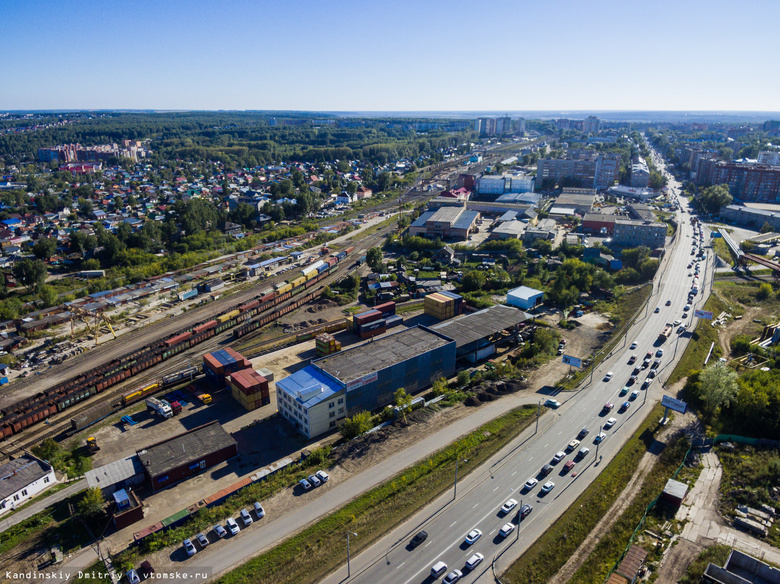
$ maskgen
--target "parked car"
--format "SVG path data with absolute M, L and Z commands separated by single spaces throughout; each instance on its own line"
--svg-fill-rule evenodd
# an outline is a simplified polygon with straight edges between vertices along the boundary
M 323 483 L 324 483 L 328 482 L 329 478 L 329 477 L 328 473 L 322 470 L 318 470 L 315 474 L 319 480 Z
M 126 577 L 129 584 L 140 584 L 141 581 L 139 576 L 135 569 L 131 569 L 126 573 Z
M 322 484 L 320 480 L 313 474 L 307 477 L 308 482 L 315 488 L 320 486 Z
M 253 523 L 253 519 L 249 513 L 246 509 L 244 509 L 240 511 L 240 516 L 245 526 L 247 526 Z
M 227 519 L 226 524 L 228 530 L 232 535 L 236 535 L 239 533 L 240 529 L 238 524 L 232 517 Z
M 309 491 L 312 487 L 311 483 L 306 479 L 300 479 L 299 484 L 304 491 Z
M 218 524 L 213 527 L 213 530 L 219 539 L 224 538 L 227 534 L 227 532 L 223 526 Z
M 197 549 L 195 547 L 192 543 L 190 539 L 185 539 L 183 543 L 183 546 L 189 558 L 197 553 Z
M 255 502 L 254 505 L 254 510 L 259 520 L 265 516 L 265 512 L 263 508 L 259 502 Z

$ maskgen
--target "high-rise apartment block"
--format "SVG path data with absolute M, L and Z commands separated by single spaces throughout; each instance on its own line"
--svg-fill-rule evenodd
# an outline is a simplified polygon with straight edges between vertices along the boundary
M 573 149 L 568 151 L 565 157 L 560 159 L 546 158 L 538 160 L 536 185 L 538 190 L 546 179 L 551 179 L 558 183 L 565 179 L 571 179 L 579 182 L 580 186 L 590 188 L 607 188 L 615 183 L 619 174 L 621 160 L 619 154 L 609 153 L 602 153 L 590 150 Z

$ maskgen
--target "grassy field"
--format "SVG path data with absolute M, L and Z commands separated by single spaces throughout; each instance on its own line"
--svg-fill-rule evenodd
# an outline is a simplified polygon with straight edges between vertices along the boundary
M 656 463 L 644 479 L 638 494 L 604 536 L 580 568 L 569 581 L 569 584 L 601 584 L 626 549 L 649 504 L 661 494 L 667 481 L 684 460 L 689 446 L 687 439 L 681 438 L 665 447 Z M 662 520 L 670 519 L 667 515 L 670 508 L 658 504 L 648 513 L 648 520 L 658 517 Z M 653 547 L 647 561 L 660 559 L 661 555 L 656 555 Z
M 769 490 L 780 483 L 780 453 L 774 449 L 756 448 L 744 445 L 737 445 L 734 450 L 718 447 L 718 456 L 722 464 L 723 474 L 720 486 L 720 511 L 727 517 L 734 517 L 736 505 L 743 504 L 755 508 L 763 504 L 776 505 Z M 780 547 L 780 526 L 776 521 L 769 531 L 767 539 L 773 546 Z
M 718 331 L 712 326 L 710 322 L 703 319 L 698 319 L 698 323 L 692 333 L 691 339 L 677 365 L 667 381 L 667 385 L 673 384 L 687 376 L 691 370 L 701 369 L 712 344 L 715 343 L 711 359 L 721 357 L 721 351 L 718 344 Z M 702 310 L 711 311 L 716 316 L 728 308 L 725 302 L 715 293 L 710 295 Z
M 512 411 L 480 428 L 339 509 L 271 550 L 253 559 L 219 579 L 220 584 L 234 584 L 250 582 L 254 584 L 303 584 L 316 582 L 346 562 L 345 535 L 347 530 L 359 533 L 359 537 L 352 541 L 352 552 L 356 553 L 369 546 L 418 510 L 452 487 L 456 459 L 468 454 L 468 462 L 460 465 L 459 472 L 465 474 L 476 468 L 515 437 L 536 418 L 536 406 L 527 406 Z
M 714 249 L 715 253 L 728 263 L 733 266 L 734 264 L 734 258 L 728 246 L 723 238 L 715 238 L 711 240 L 713 249 Z
M 593 367 L 595 368 L 622 338 L 630 322 L 639 310 L 643 308 L 652 291 L 652 286 L 648 284 L 637 288 L 628 293 L 618 302 L 598 307 L 600 312 L 610 312 L 610 321 L 614 326 L 612 337 L 594 357 Z M 591 367 L 578 371 L 560 386 L 565 390 L 570 390 L 576 388 L 582 380 L 590 374 Z
M 660 428 L 658 422 L 663 410 L 658 404 L 648 415 L 640 427 L 615 457 L 575 502 L 503 575 L 502 580 L 508 583 L 545 584 L 568 559 L 597 524 L 632 477 L 642 457 L 654 440 L 654 436 Z

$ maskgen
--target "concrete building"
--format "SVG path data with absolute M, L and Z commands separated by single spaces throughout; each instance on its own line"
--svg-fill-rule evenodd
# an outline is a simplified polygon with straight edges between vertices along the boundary
M 543 303 L 543 292 L 526 286 L 520 286 L 520 287 L 507 291 L 507 298 L 506 303 L 511 306 L 525 310 L 532 310 L 534 309 Z
M 565 180 L 578 182 L 581 187 L 601 189 L 611 187 L 618 178 L 621 160 L 619 154 L 607 153 L 600 153 L 593 150 L 582 150 L 574 149 L 568 151 L 565 157 L 558 159 L 549 158 L 539 159 L 537 167 L 536 187 L 538 191 L 546 181 L 552 184 L 559 184 Z
M 631 168 L 630 185 L 631 187 L 640 188 L 644 188 L 649 185 L 650 175 L 650 170 L 644 158 L 640 156 L 636 156 L 632 162 Z
M 114 492 L 131 487 L 142 485 L 146 477 L 144 467 L 137 455 L 133 455 L 90 470 L 84 474 L 89 488 L 100 488 L 106 498 L 110 497 Z
M 724 566 L 720 567 L 712 563 L 708 564 L 703 575 L 703 581 L 718 584 L 780 584 L 780 570 L 756 558 L 733 548 Z
M 453 375 L 455 368 L 455 341 L 428 328 L 418 326 L 389 335 L 312 362 L 308 367 L 276 382 L 279 412 L 307 438 L 314 438 L 338 426 L 343 419 L 360 411 L 372 411 L 392 403 L 394 391 L 402 387 L 409 393 L 414 393 L 428 386 L 441 377 Z
M 538 222 L 538 224 L 534 227 L 527 227 L 523 235 L 523 242 L 526 244 L 531 244 L 537 239 L 554 240 L 557 232 L 557 227 L 555 221 L 549 217 Z
M 656 217 L 654 213 L 648 205 L 640 203 L 633 203 L 626 206 L 630 217 L 630 218 L 643 221 L 656 221 Z
M 651 249 L 663 248 L 665 244 L 667 229 L 666 224 L 657 222 L 629 220 L 627 219 L 616 219 L 612 240 L 612 243 L 617 246 L 627 248 L 632 248 L 640 246 L 645 246 Z
M 761 151 L 758 155 L 757 160 L 758 164 L 770 166 L 780 166 L 780 151 Z
M 588 213 L 583 217 L 582 226 L 583 233 L 602 234 L 612 235 L 614 231 L 616 216 L 611 214 Z
M 737 205 L 730 205 L 721 209 L 720 216 L 723 221 L 733 225 L 743 226 L 757 230 L 761 229 L 765 223 L 768 223 L 774 231 L 780 231 L 780 212 L 772 211 Z
M 771 166 L 754 163 L 720 162 L 713 160 L 702 161 L 699 173 L 696 178 L 696 183 L 701 186 L 727 184 L 731 195 L 745 202 L 780 203 L 780 166 Z
M 530 175 L 522 174 L 510 174 L 506 173 L 502 175 L 484 175 L 476 180 L 476 193 L 484 199 L 493 199 L 506 193 L 524 193 L 533 191 L 534 180 Z
M 641 188 L 618 185 L 608 188 L 608 194 L 615 197 L 635 200 L 640 201 L 647 201 L 655 197 L 658 193 L 652 189 L 646 188 Z
M 457 349 L 457 358 L 466 360 L 472 363 L 490 356 L 495 353 L 496 346 L 506 342 L 516 342 L 518 335 L 518 326 L 530 318 L 528 314 L 514 308 L 502 305 L 496 305 L 489 308 L 443 322 L 431 328 L 453 340 Z
M 25 454 L 0 466 L 0 515 L 18 507 L 58 482 L 52 466 L 46 462 L 30 454 Z
M 519 239 L 523 233 L 527 225 L 521 221 L 515 220 L 508 220 L 500 223 L 492 232 L 491 237 L 495 239 L 505 240 L 506 239 Z
M 584 121 L 583 126 L 583 132 L 585 133 L 598 134 L 600 130 L 600 119 L 592 115 L 587 117 Z
M 153 491 L 158 491 L 186 479 L 198 475 L 207 469 L 233 458 L 238 455 L 237 443 L 222 427 L 216 420 L 137 451 L 139 459 L 144 467 L 148 483 Z
M 591 212 L 595 200 L 596 192 L 592 189 L 587 189 L 565 188 L 557 198 L 554 204 L 555 207 L 569 208 L 573 209 L 576 214 L 583 216 L 587 213 Z
M 411 224 L 409 229 L 410 235 L 447 239 L 467 239 L 471 233 L 476 227 L 476 223 L 480 216 L 479 212 L 466 209 L 462 207 L 443 207 L 436 210 L 427 211 Z

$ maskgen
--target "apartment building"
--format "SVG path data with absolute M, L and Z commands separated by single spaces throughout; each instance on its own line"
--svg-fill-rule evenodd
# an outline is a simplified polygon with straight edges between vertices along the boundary
M 589 188 L 607 188 L 613 185 L 618 178 L 621 160 L 619 154 L 609 153 L 600 153 L 595 151 L 574 149 L 567 152 L 566 157 L 558 159 L 548 158 L 540 159 L 538 163 L 536 185 L 538 190 L 546 179 L 554 180 L 556 184 L 565 179 L 578 181 L 581 186 Z

